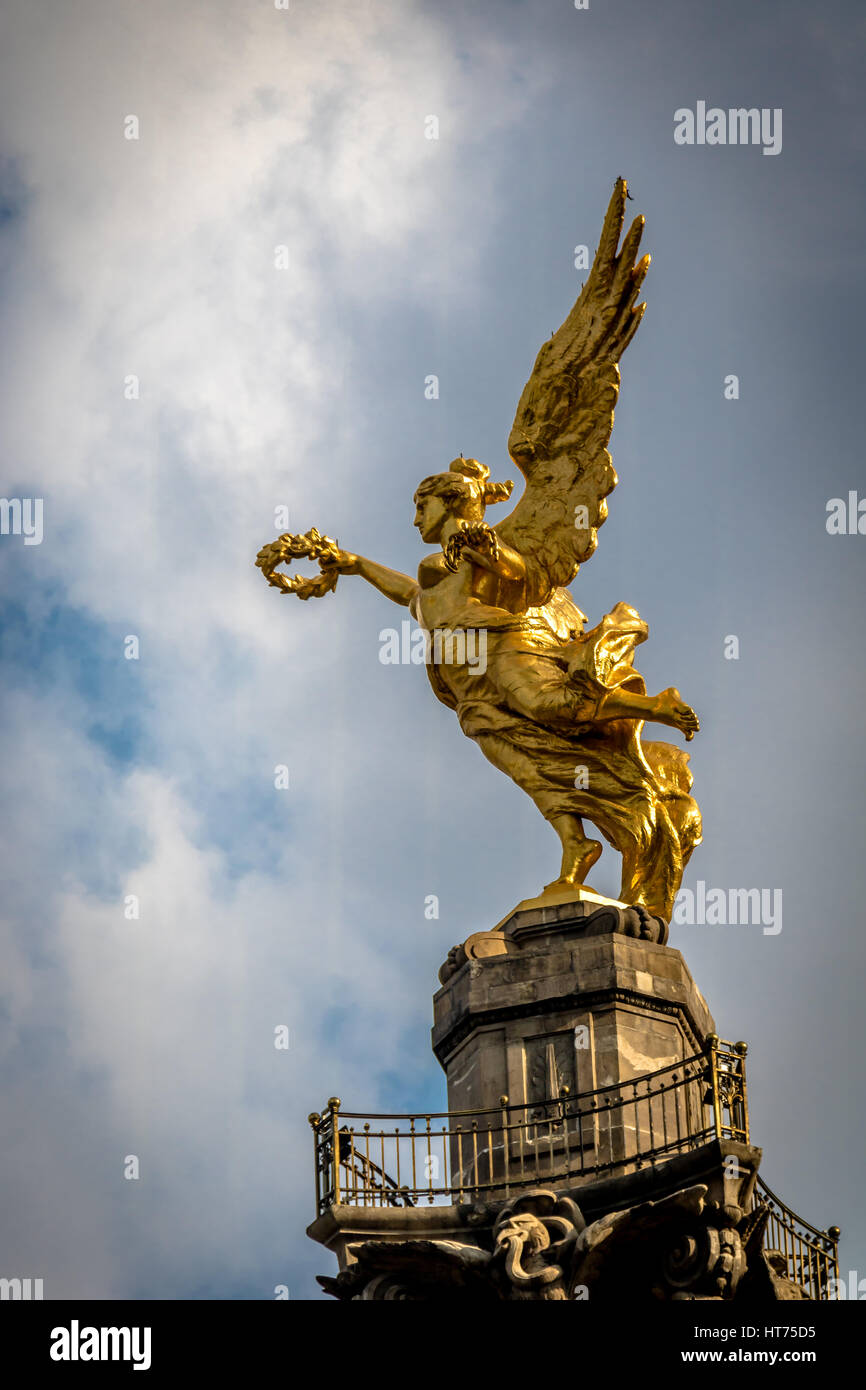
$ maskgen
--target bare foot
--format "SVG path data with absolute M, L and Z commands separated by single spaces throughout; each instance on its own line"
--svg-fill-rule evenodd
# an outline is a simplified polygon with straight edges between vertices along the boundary
M 600 857 L 602 852 L 602 842 L 586 838 L 576 844 L 564 849 L 560 875 L 556 882 L 560 885 L 572 886 L 583 883 L 587 874 Z
M 661 692 L 656 701 L 656 710 L 653 716 L 654 720 L 681 730 L 684 734 L 686 741 L 690 741 L 701 726 L 694 710 L 683 701 L 678 690 L 672 687 Z

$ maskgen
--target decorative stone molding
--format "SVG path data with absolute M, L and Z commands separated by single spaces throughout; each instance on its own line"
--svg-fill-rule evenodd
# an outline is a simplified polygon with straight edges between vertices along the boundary
M 338 1299 L 355 1301 L 452 1299 L 491 1301 L 628 1301 L 736 1300 L 748 1306 L 807 1295 L 775 1271 L 761 1247 L 767 1213 L 761 1207 L 747 1214 L 736 1203 L 714 1200 L 706 1184 L 696 1185 L 610 1213 L 587 1225 L 574 1194 L 545 1188 L 528 1189 L 504 1204 L 467 1204 L 463 1218 L 467 1241 L 426 1239 L 367 1240 L 351 1248 L 352 1262 L 335 1278 L 320 1278 L 321 1285 Z
M 439 983 L 446 984 L 467 961 L 482 960 L 518 953 L 522 940 L 552 929 L 561 922 L 582 938 L 616 934 L 655 944 L 667 944 L 668 926 L 661 918 L 651 915 L 643 906 L 631 906 L 610 901 L 599 907 L 582 902 L 544 906 L 539 899 L 537 904 L 517 908 L 499 929 L 472 934 L 463 944 L 453 946 L 439 971 Z

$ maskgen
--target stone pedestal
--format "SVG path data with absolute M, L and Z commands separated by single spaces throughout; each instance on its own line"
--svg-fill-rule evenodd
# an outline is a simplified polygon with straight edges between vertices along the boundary
M 582 901 L 548 906 L 538 904 L 518 907 L 495 932 L 478 934 L 453 953 L 443 970 L 444 984 L 434 997 L 433 1049 L 447 1076 L 448 1110 L 496 1110 L 505 1094 L 511 1104 L 526 1105 L 558 1094 L 564 1085 L 574 1097 L 654 1071 L 700 1052 L 716 1025 L 679 951 L 610 929 L 614 915 L 594 902 Z
M 478 932 L 449 953 L 434 1000 L 433 1050 L 447 1076 L 448 1114 L 406 1116 L 403 1131 L 391 1126 L 397 1117 L 343 1112 L 338 1098 L 309 1118 L 315 1132 L 318 1217 L 307 1233 L 337 1255 L 341 1273 L 320 1283 L 340 1300 L 551 1299 L 612 1303 L 691 1299 L 733 1300 L 754 1308 L 782 1299 L 825 1298 L 838 1268 L 838 1232 L 807 1229 L 757 1179 L 760 1151 L 750 1144 L 744 1068 L 745 1044 L 719 1043 L 712 1017 L 679 952 L 666 945 L 667 928 L 643 909 L 614 902 L 586 890 L 522 902 L 492 931 Z
M 421 1208 L 360 1210 L 335 1206 L 308 1228 L 308 1234 L 338 1256 L 340 1274 L 318 1280 L 327 1291 L 342 1300 L 495 1301 L 528 1299 L 582 1301 L 616 1306 L 682 1299 L 736 1300 L 749 1307 L 805 1297 L 803 1289 L 778 1273 L 761 1248 L 767 1211 L 753 1201 L 760 1150 L 729 1141 L 714 1141 L 695 1151 L 672 1159 L 665 1166 L 575 1189 L 528 1188 L 499 1201 Z

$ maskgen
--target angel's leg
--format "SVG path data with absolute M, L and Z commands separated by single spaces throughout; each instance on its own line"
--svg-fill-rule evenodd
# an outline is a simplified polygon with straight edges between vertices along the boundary
M 575 815 L 563 814 L 552 818 L 550 822 L 556 831 L 562 846 L 562 858 L 560 876 L 554 883 L 546 886 L 553 887 L 557 884 L 575 885 L 584 883 L 589 870 L 596 863 L 602 852 L 602 846 L 599 841 L 588 838 L 585 834 L 581 818 Z
M 696 713 L 683 700 L 676 688 L 668 688 L 656 696 L 646 696 L 621 687 L 608 691 L 599 701 L 594 718 L 599 722 L 629 718 L 661 723 L 677 729 L 684 733 L 687 741 L 691 740 L 700 727 Z
M 530 756 L 512 740 L 488 732 L 474 736 L 487 759 L 508 776 L 531 797 L 542 814 L 555 830 L 562 846 L 561 872 L 556 884 L 574 885 L 584 882 L 587 874 L 602 852 L 601 842 L 586 837 L 580 815 L 567 809 L 577 794 L 572 786 L 573 768 L 568 763 L 568 776 L 563 779 L 540 766 L 537 754 Z
M 540 653 L 511 648 L 506 640 L 499 643 L 491 673 L 507 704 L 513 712 L 533 721 L 572 732 L 576 723 L 592 723 L 598 699 L 594 692 L 587 695 L 570 682 L 567 672 L 555 661 Z
M 689 742 L 700 727 L 696 713 L 682 699 L 677 688 L 668 688 L 655 696 L 647 696 L 622 686 L 605 690 L 597 680 L 579 680 L 570 675 L 556 662 L 543 654 L 512 647 L 506 638 L 499 644 L 494 663 L 494 677 L 512 711 L 539 723 L 570 730 L 577 724 L 597 724 L 624 719 L 657 722 L 679 729 Z

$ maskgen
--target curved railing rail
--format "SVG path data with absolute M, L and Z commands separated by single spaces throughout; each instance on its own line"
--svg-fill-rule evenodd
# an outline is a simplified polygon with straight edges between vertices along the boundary
M 835 1225 L 824 1231 L 814 1227 L 785 1205 L 758 1174 L 751 1207 L 767 1209 L 768 1219 L 763 1244 L 764 1253 L 774 1268 L 802 1289 L 810 1299 L 820 1301 L 840 1299 L 838 1251 L 840 1231 Z
M 308 1117 L 314 1133 L 317 1214 L 333 1206 L 396 1207 L 502 1198 L 515 1190 L 540 1183 L 580 1182 L 633 1171 L 696 1149 L 714 1139 L 750 1142 L 744 1043 L 730 1044 L 711 1034 L 702 1052 L 651 1073 L 574 1096 L 564 1086 L 557 1097 L 516 1104 L 503 1095 L 495 1108 L 407 1115 L 346 1112 L 337 1097 Z M 822 1232 L 796 1215 L 757 1177 L 751 1205 L 768 1213 L 763 1245 L 772 1266 L 815 1300 L 838 1297 L 838 1227 Z
M 573 1096 L 565 1086 L 557 1097 L 513 1105 L 505 1095 L 495 1109 L 403 1115 L 344 1112 L 338 1098 L 332 1098 L 323 1112 L 309 1116 L 315 1137 L 318 1213 L 340 1202 L 359 1206 L 436 1204 L 507 1194 L 511 1189 L 540 1181 L 589 1179 L 632 1170 L 693 1149 L 715 1137 L 749 1141 L 745 1069 L 746 1044 L 728 1044 L 712 1036 L 703 1052 L 645 1075 Z

